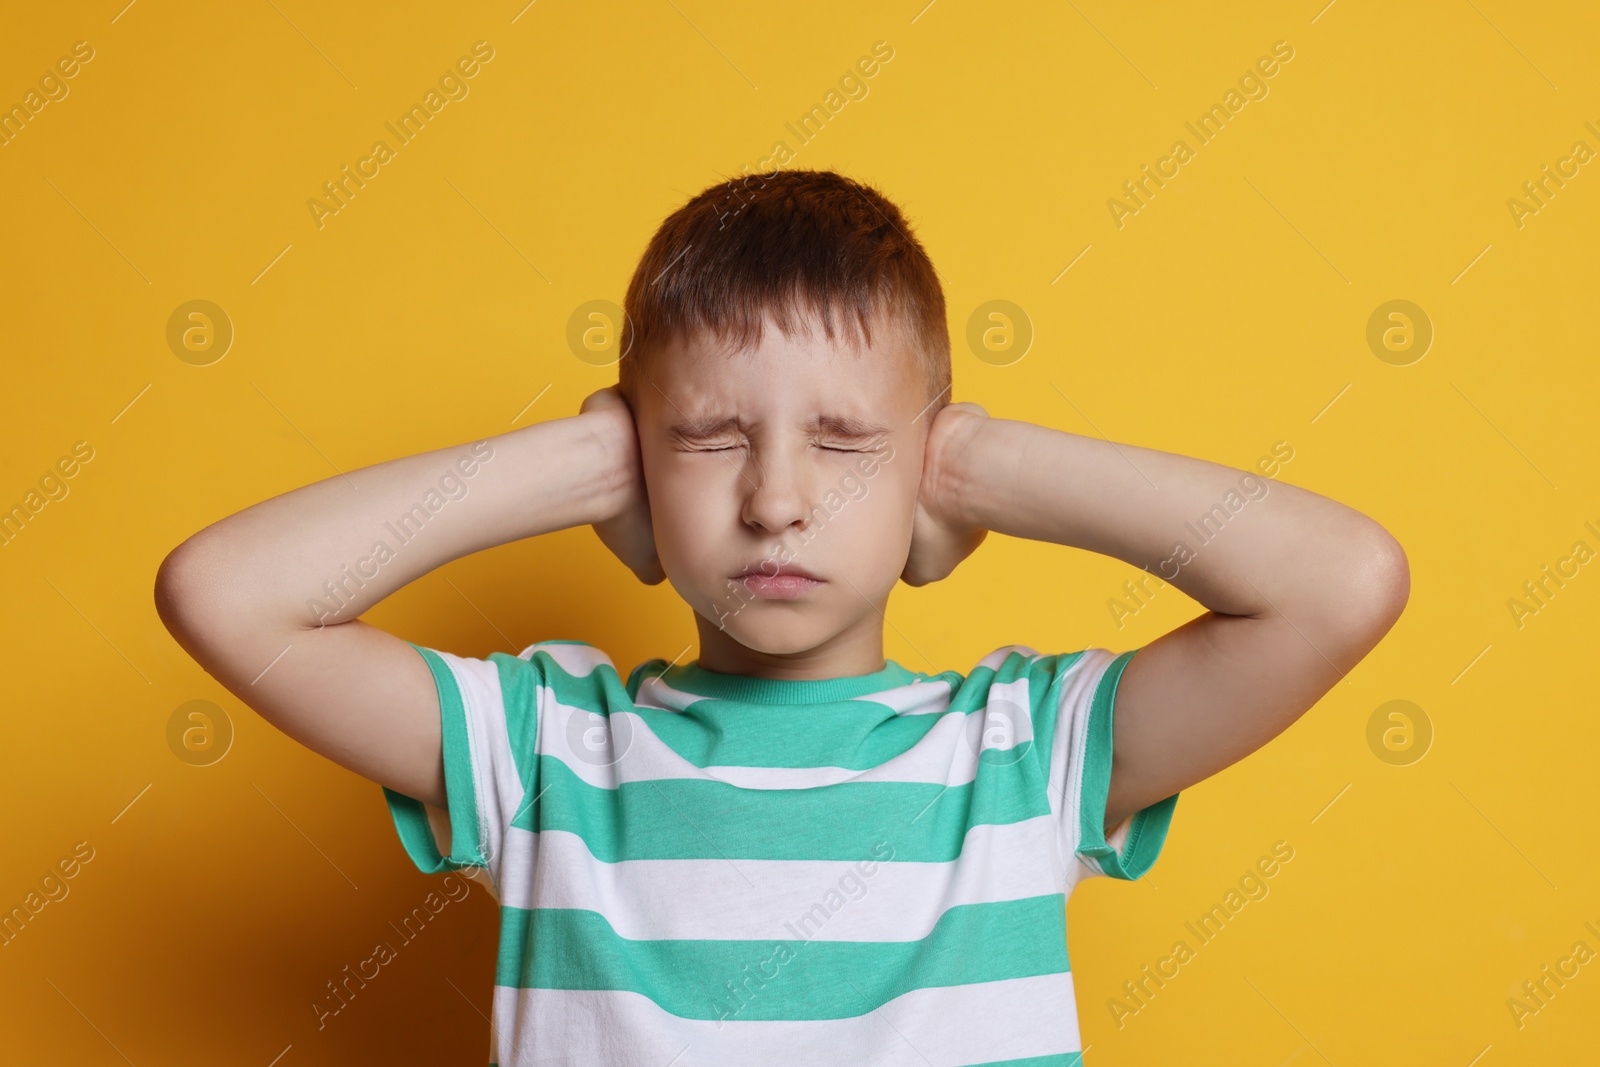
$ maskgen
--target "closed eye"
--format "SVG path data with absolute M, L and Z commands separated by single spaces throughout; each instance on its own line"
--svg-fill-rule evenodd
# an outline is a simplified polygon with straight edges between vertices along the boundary
M 842 448 L 830 446 L 820 446 L 823 450 L 841 453 L 862 453 L 870 450 L 862 449 Z M 707 452 L 727 451 L 742 446 L 719 446 L 717 447 L 698 447 L 690 451 Z

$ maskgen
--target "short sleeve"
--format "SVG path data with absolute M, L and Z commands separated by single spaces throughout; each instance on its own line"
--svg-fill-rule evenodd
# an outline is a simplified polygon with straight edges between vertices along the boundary
M 431 670 L 439 698 L 450 849 L 446 855 L 430 821 L 429 808 L 418 800 L 383 787 L 398 836 L 408 856 L 424 874 L 480 867 L 488 872 L 498 896 L 507 838 L 514 818 L 536 792 L 536 732 L 540 660 L 493 652 L 488 659 L 464 657 L 412 644 Z
M 1041 740 L 1046 743 L 1050 808 L 1062 857 L 1078 859 L 1067 872 L 1067 890 L 1086 877 L 1104 876 L 1134 881 L 1151 868 L 1163 847 L 1179 795 L 1175 793 L 1132 814 L 1105 835 L 1104 824 L 1112 768 L 1115 701 L 1120 676 L 1139 649 L 1118 654 L 1099 648 L 1078 653 L 1040 657 L 1034 666 L 1045 685 L 1034 714 L 1045 719 Z

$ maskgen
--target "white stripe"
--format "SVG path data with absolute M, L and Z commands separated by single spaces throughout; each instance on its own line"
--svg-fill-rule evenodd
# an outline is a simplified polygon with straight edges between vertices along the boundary
M 792 1021 L 694 1020 L 672 1015 L 643 995 L 631 992 L 494 987 L 494 1016 L 500 1039 L 497 1062 L 502 1066 L 631 1064 L 694 1067 L 780 1062 L 787 1067 L 835 1067 L 844 1062 L 882 1067 L 962 1067 L 996 1061 L 1077 1052 L 1081 1047 L 1070 971 L 1056 974 L 912 991 L 892 1000 L 877 1011 L 842 1019 Z M 762 988 L 751 987 L 754 997 L 782 997 L 783 969 Z
M 948 682 L 943 680 L 922 680 L 850 699 L 883 705 L 902 715 L 937 713 L 948 709 L 951 689 Z M 697 702 L 711 698 L 669 686 L 658 674 L 642 680 L 635 701 L 638 706 L 673 711 L 682 711 Z
M 1096 687 L 1115 657 L 1108 649 L 1091 649 L 1084 652 L 1066 668 L 1066 676 L 1061 681 L 1056 723 L 1052 744 L 1049 790 L 1051 808 L 1059 821 L 1058 845 L 1066 875 L 1068 892 L 1082 878 L 1103 874 L 1098 865 L 1074 854 L 1080 842 L 1081 803 L 1090 711 Z
M 1020 653 L 1029 660 L 1041 655 L 1034 649 L 1025 645 L 1008 645 L 997 649 L 984 656 L 978 663 L 976 667 L 984 667 L 997 671 L 1007 658 L 1013 653 Z
M 556 859 L 557 866 L 551 871 L 541 872 L 535 868 L 535 859 L 545 855 L 552 840 L 558 836 L 576 836 L 555 831 L 536 833 L 510 825 L 503 837 L 497 898 L 501 907 L 508 906 L 531 910 L 535 904 L 534 887 L 536 881 L 553 873 L 564 880 L 570 860 Z M 539 906 L 547 906 L 543 901 L 543 894 L 548 891 L 547 885 L 541 884 L 539 888 Z M 517 951 L 527 951 L 520 946 Z
M 598 667 L 605 666 L 615 669 L 613 662 L 608 655 L 596 647 L 583 643 L 555 642 L 541 642 L 529 646 L 519 653 L 519 658 L 531 661 L 534 653 L 542 651 L 548 655 L 568 674 L 576 678 L 586 677 Z
M 913 682 L 874 694 L 853 698 L 883 705 L 891 708 L 901 715 L 938 714 L 949 708 L 951 691 L 949 682 L 942 680 L 925 680 Z
M 438 652 L 448 666 L 460 692 L 463 703 L 478 807 L 477 817 L 480 829 L 479 847 L 488 862 L 488 868 L 497 886 L 501 883 L 503 866 L 502 849 L 506 830 L 525 794 L 510 745 L 498 666 L 491 661 Z
M 635 705 L 643 707 L 649 707 L 676 712 L 682 710 L 698 700 L 707 699 L 670 686 L 662 679 L 661 674 L 646 677 L 641 683 L 635 698 Z
M 606 862 L 595 859 L 577 834 L 546 829 L 537 834 L 514 827 L 507 832 L 501 899 L 503 906 L 584 909 L 601 914 L 622 937 L 633 940 L 676 939 L 913 941 L 927 936 L 947 909 L 960 905 L 1007 901 L 1063 892 L 1044 860 L 1054 847 L 1052 818 L 1044 815 L 1014 823 L 976 825 L 968 831 L 959 858 L 944 862 L 894 861 L 892 836 L 865 849 L 860 861 L 713 859 L 647 859 Z M 527 859 L 537 837 L 541 855 L 538 871 Z

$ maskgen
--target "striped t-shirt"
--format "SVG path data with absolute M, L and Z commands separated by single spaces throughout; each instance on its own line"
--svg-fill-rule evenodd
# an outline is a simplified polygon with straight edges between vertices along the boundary
M 450 848 L 418 800 L 384 789 L 404 849 L 424 873 L 476 867 L 501 904 L 490 1063 L 710 1067 L 748 1064 L 1068 1067 L 1079 1063 L 1081 1046 L 1066 939 L 1065 898 L 1087 876 L 1140 877 L 1160 854 L 1178 797 L 1174 793 L 1102 833 L 1112 758 L 1114 691 L 1134 651 L 1044 655 L 1015 644 L 989 653 L 969 674 L 915 672 L 890 659 L 877 673 L 824 680 L 766 680 L 651 659 L 621 677 L 607 655 L 582 641 L 542 641 L 519 654 L 469 658 L 415 646 L 433 672 L 441 707 Z

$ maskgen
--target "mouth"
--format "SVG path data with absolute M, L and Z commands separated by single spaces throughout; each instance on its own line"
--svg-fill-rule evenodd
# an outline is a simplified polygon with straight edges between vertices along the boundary
M 797 599 L 806 595 L 824 584 L 824 580 L 805 568 L 787 563 L 774 566 L 769 562 L 749 565 L 730 579 L 757 596 L 772 599 Z

